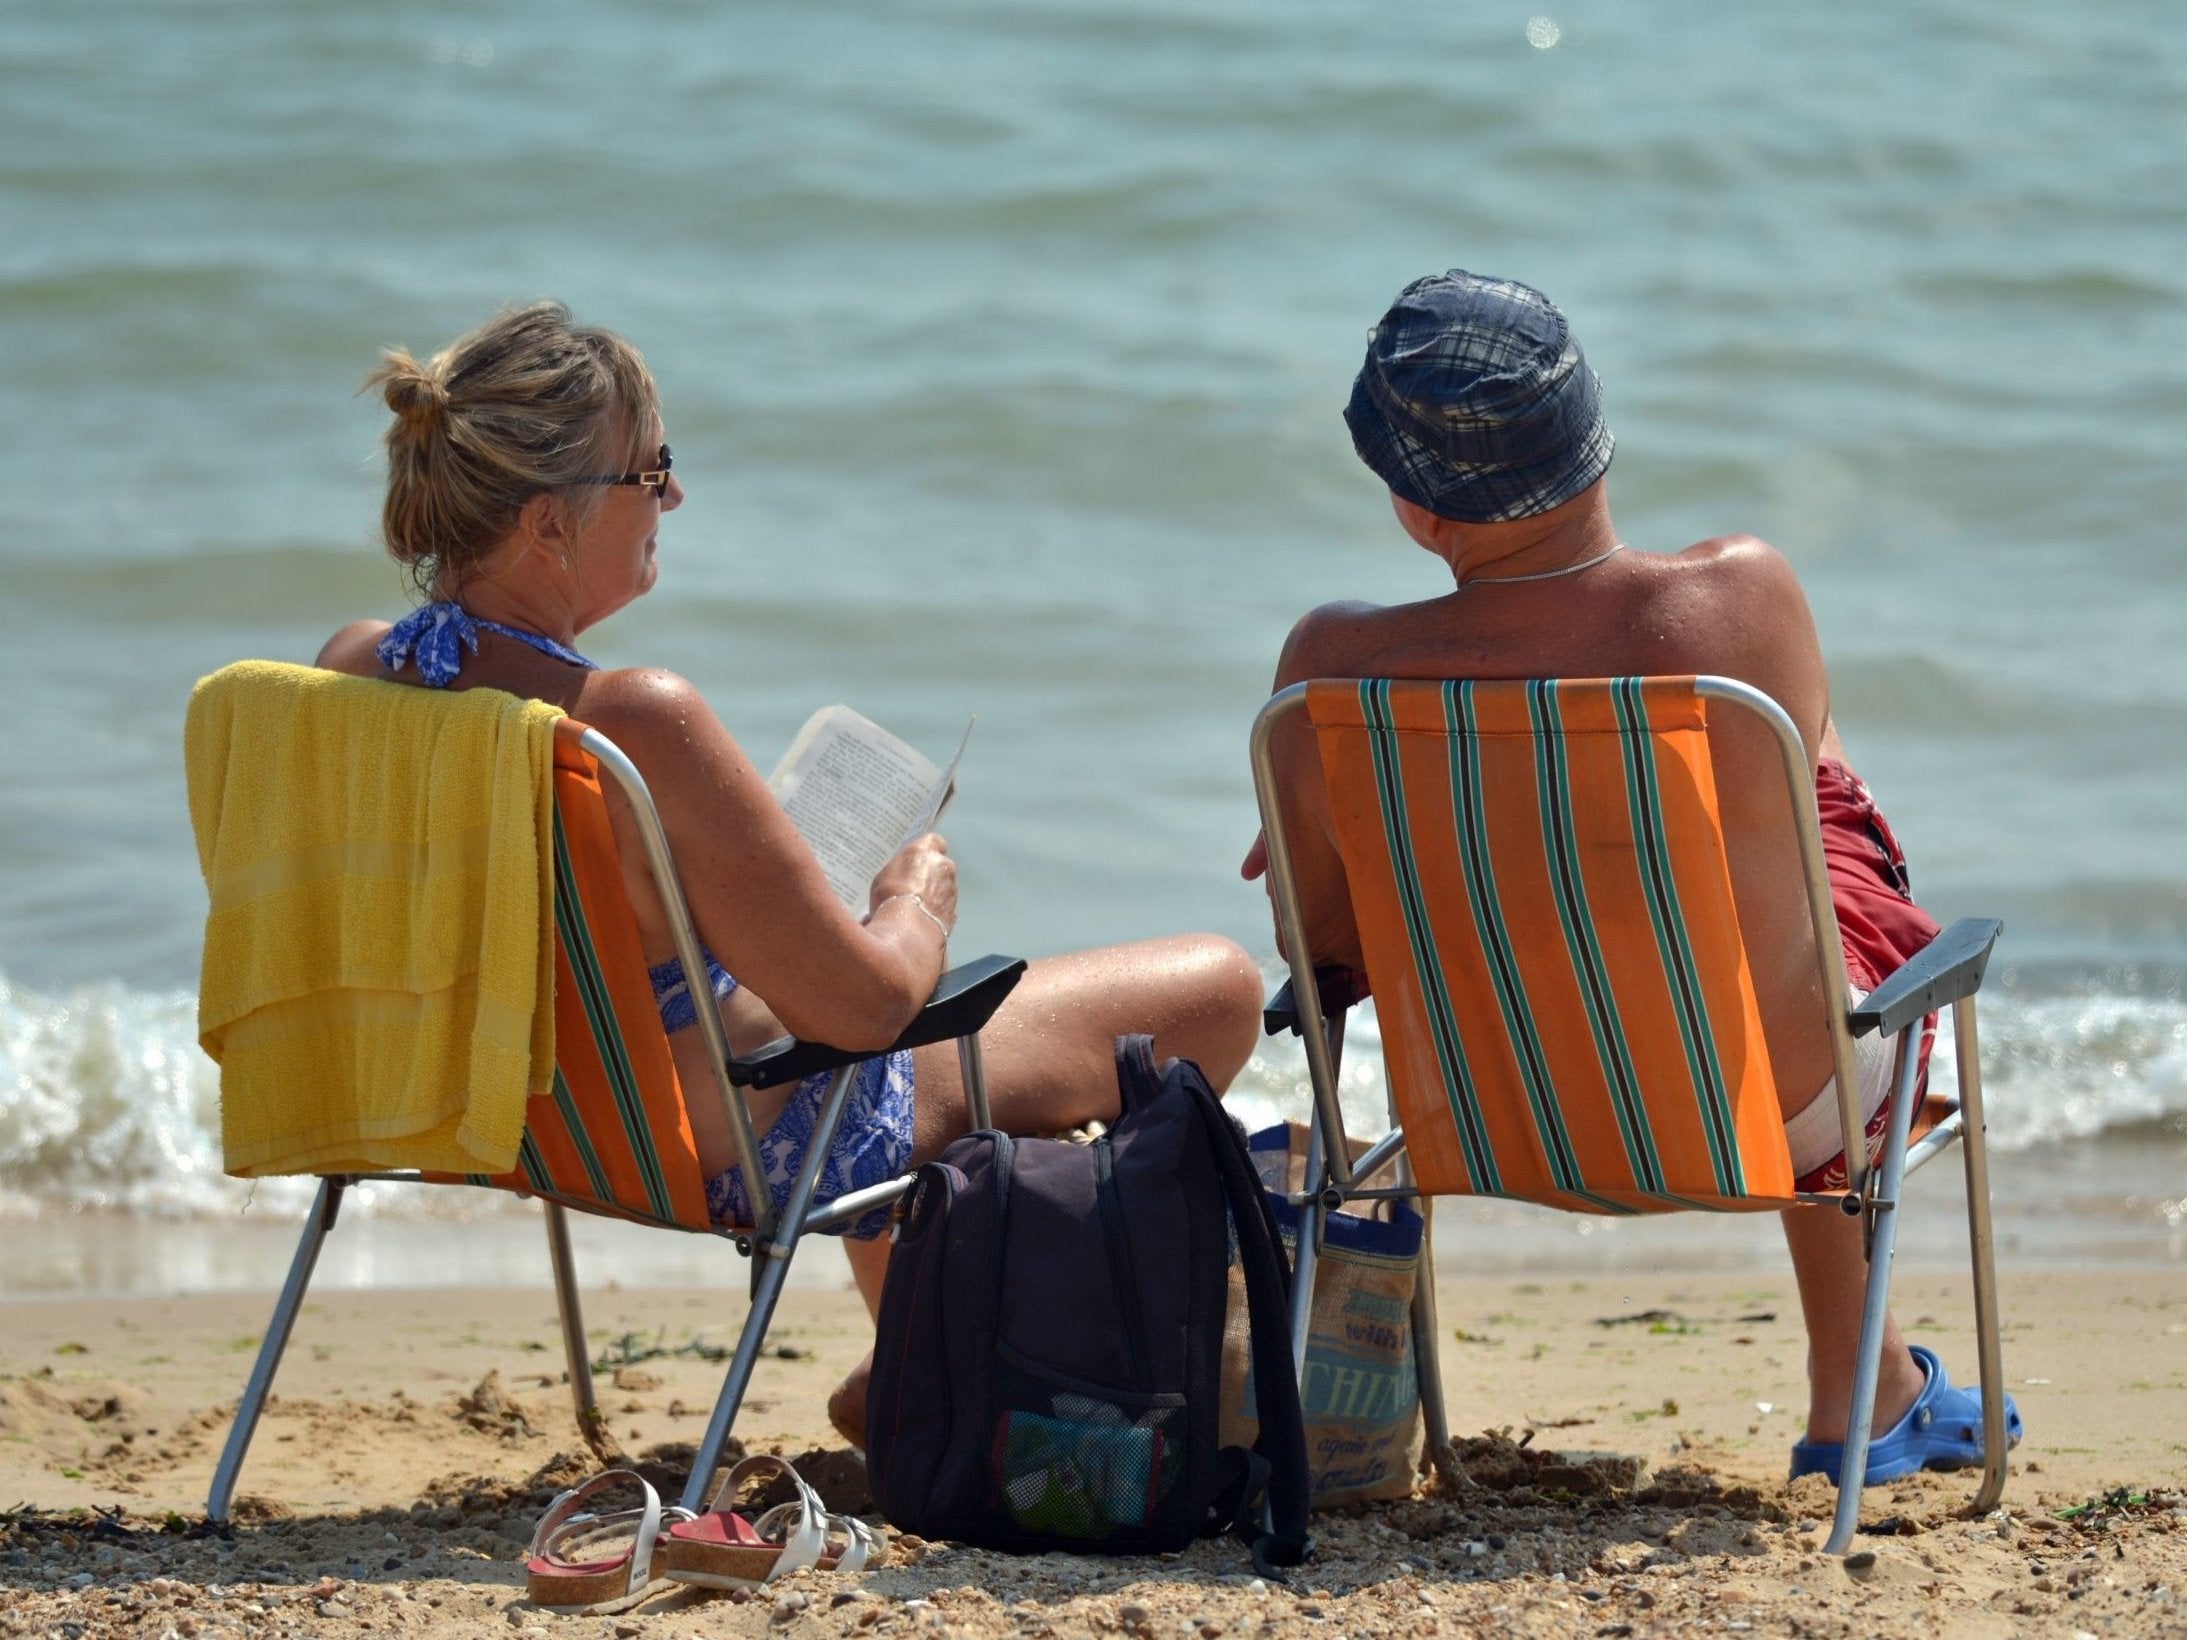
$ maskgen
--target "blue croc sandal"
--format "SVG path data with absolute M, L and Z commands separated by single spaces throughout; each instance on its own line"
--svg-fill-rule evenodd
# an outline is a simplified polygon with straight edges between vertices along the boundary
M 1864 1485 L 1874 1485 L 1925 1470 L 1951 1470 L 1980 1465 L 1984 1460 L 1981 1397 L 1976 1390 L 1952 1386 L 1937 1355 L 1922 1346 L 1909 1346 L 1910 1353 L 1926 1375 L 1923 1389 L 1896 1427 L 1871 1439 L 1866 1456 Z M 1800 1442 L 1792 1448 L 1791 1478 L 1820 1473 L 1836 1481 L 1843 1462 L 1843 1444 Z M 2018 1445 L 2024 1429 L 2016 1407 L 2008 1393 L 2004 1402 L 2008 1447 Z

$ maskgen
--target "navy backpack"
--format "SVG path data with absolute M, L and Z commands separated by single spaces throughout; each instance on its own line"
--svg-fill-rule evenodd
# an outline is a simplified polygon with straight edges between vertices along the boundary
M 922 1168 L 906 1204 L 882 1299 L 864 1434 L 871 1486 L 885 1519 L 904 1532 L 1012 1551 L 1161 1552 L 1228 1530 L 1249 1544 L 1263 1573 L 1304 1559 L 1309 1472 L 1288 1338 L 1288 1265 L 1242 1135 L 1190 1060 L 1154 1067 L 1147 1036 L 1119 1038 L 1120 1118 L 1090 1145 L 973 1131 Z M 1247 1289 L 1260 1424 L 1254 1449 L 1220 1448 L 1218 1433 L 1228 1265 L 1233 1234 Z

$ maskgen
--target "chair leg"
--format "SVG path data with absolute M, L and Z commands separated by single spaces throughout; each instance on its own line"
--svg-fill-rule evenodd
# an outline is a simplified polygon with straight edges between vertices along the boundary
M 1853 1391 L 1840 1463 L 1838 1499 L 1833 1526 L 1823 1552 L 1845 1554 L 1857 1529 L 1866 1468 L 1898 1222 L 1898 1208 L 1913 1111 L 1912 1085 L 1919 1066 L 1908 1031 L 1901 1034 L 1895 1073 L 1892 1111 L 1881 1167 L 1870 1172 L 1871 1211 L 1868 1272 L 1857 1351 Z
M 215 1471 L 207 1502 L 208 1521 L 218 1524 L 228 1521 L 236 1481 L 257 1427 L 270 1386 L 282 1358 L 325 1237 L 336 1221 L 347 1177 L 322 1177 L 285 1281 L 236 1412 L 235 1419 Z
M 791 1261 L 805 1224 L 858 1067 L 856 1063 L 835 1070 L 822 1100 L 800 1169 L 782 1213 L 779 1235 L 755 1244 L 751 1304 L 721 1391 L 681 1499 L 683 1507 L 696 1512 L 704 1507 L 706 1489 L 719 1462 L 787 1277 Z
M 1441 1472 L 1451 1443 L 1439 1363 L 1439 1321 L 1432 1250 L 1432 1225 L 1428 1222 L 1431 1203 L 1422 1201 L 1423 1236 L 1411 1310 L 1414 1356 L 1422 1416 L 1426 1464 Z M 1455 1482 L 1456 1476 L 1445 1474 L 1445 1481 Z
M 726 1442 L 750 1380 L 774 1310 L 788 1277 L 788 1261 L 757 1255 L 763 1268 L 758 1269 L 750 1307 L 721 1391 L 680 1500 L 685 1509 L 696 1512 L 706 1508 L 706 1490 L 720 1464 Z
M 1422 1241 L 1409 1312 L 1417 1390 L 1424 1434 L 1421 1472 L 1438 1474 L 1452 1489 L 1461 1484 L 1451 1447 L 1447 1411 L 1440 1372 L 1439 1319 L 1432 1249 L 1432 1201 L 1415 1193 L 1413 1198 L 1422 1216 Z M 1411 1188 L 1416 1182 L 1407 1151 L 1399 1154 L 1393 1175 L 1397 1184 Z M 1386 1087 L 1386 1107 L 1392 1132 L 1402 1127 L 1393 1096 Z
M 546 1229 L 568 1372 L 577 1422 L 589 1445 L 594 1445 L 601 1421 L 581 1312 L 581 1299 L 576 1280 L 566 1211 L 558 1203 L 544 1202 Z
M 2005 1384 L 2001 1356 L 2001 1331 L 1994 1267 L 1994 1244 L 1974 998 L 1969 996 L 1954 1003 L 1955 1044 L 1963 1122 L 1962 1137 L 1979 1370 L 1984 1420 L 1984 1475 L 1972 1507 L 1977 1514 L 1996 1508 L 2005 1487 L 2008 1458 L 2004 1408 Z
M 1329 1076 L 1325 1098 L 1318 1087 L 1310 1110 L 1308 1149 L 1302 1178 L 1304 1189 L 1311 1193 L 1301 1209 L 1297 1244 L 1293 1255 L 1291 1333 L 1292 1351 L 1303 1403 L 1306 1391 L 1305 1370 L 1318 1256 L 1327 1209 L 1321 1194 L 1329 1185 L 1327 1162 L 1333 1144 L 1350 1150 L 1341 1120 L 1341 1107 L 1336 1096 L 1346 1034 L 1346 1015 L 1337 1011 L 1323 1020 L 1322 1036 Z M 1327 1131 L 1333 1121 L 1335 1133 Z
M 981 1045 L 977 1032 L 971 1032 L 957 1039 L 957 1049 L 970 1126 L 972 1130 L 985 1130 L 993 1126 L 985 1082 Z
M 1293 1251 L 1290 1326 L 1294 1373 L 1299 1378 L 1302 1403 L 1307 1389 L 1305 1377 L 1314 1290 L 1325 1210 L 1319 1193 L 1326 1181 L 1324 1174 L 1325 1141 L 1318 1112 L 1309 1124 L 1308 1143 L 1303 1179 L 1308 1198 L 1300 1207 L 1296 1244 Z

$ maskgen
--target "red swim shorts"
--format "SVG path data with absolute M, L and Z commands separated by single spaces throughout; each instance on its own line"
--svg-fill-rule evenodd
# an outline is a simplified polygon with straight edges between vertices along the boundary
M 1867 992 L 1935 937 L 1940 926 L 1914 902 L 1903 853 L 1867 787 L 1841 761 L 1822 759 L 1815 778 L 1822 844 L 1849 982 L 1856 991 Z M 1865 1127 L 1870 1162 L 1879 1157 L 1890 1110 L 1888 1081 L 1894 1053 L 1885 1045 L 1863 1037 L 1862 1104 L 1866 1110 L 1877 1087 L 1881 1088 Z M 1847 1183 L 1843 1150 L 1795 1180 L 1800 1191 L 1843 1191 Z M 1934 1039 L 1935 1015 L 1923 1021 L 1918 1048 L 1917 1092 L 1925 1087 L 1927 1064 Z M 1834 1092 L 1826 1085 L 1822 1100 L 1834 1111 Z

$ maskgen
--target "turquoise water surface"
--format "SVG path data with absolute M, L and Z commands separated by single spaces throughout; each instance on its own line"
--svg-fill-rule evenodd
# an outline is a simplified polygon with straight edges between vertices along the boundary
M 342 620 L 404 608 L 401 580 L 375 553 L 379 410 L 353 390 L 384 344 L 430 350 L 504 301 L 551 293 L 638 341 L 660 377 L 688 503 L 662 530 L 660 590 L 587 638 L 604 663 L 662 662 L 689 675 L 764 767 L 815 705 L 841 698 L 938 752 L 980 714 L 949 836 L 964 870 L 963 948 L 1038 952 L 1190 925 L 1220 929 L 1273 956 L 1262 901 L 1234 870 L 1254 827 L 1243 737 L 1291 618 L 1325 598 L 1427 596 L 1436 566 L 1402 541 L 1337 417 L 1369 323 L 1409 277 L 1457 264 L 1529 280 L 1561 301 L 1601 375 L 1620 448 L 1610 488 L 1627 539 L 1658 550 L 1741 529 L 1781 546 L 1809 588 L 1847 745 L 1895 821 L 1931 909 L 2007 920 L 1985 1013 L 1997 1141 L 2022 1159 L 2013 1194 L 2069 1197 L 2063 1244 L 2122 1259 L 2187 1257 L 2187 868 L 2182 868 L 2187 358 L 2187 39 L 2168 0 L 1862 0 L 1827 8 L 1698 7 L 1673 0 L 1424 7 L 1271 0 L 465 4 L 90 0 L 9 14 L 0 44 L 0 656 L 12 713 L 0 806 L 0 1208 L 29 1223 L 95 1205 L 231 1218 L 243 1189 L 217 1177 L 213 1085 L 190 1023 L 202 898 L 182 802 L 178 727 L 191 680 L 244 654 L 306 659 Z M 1297 1066 L 1272 1050 L 1247 1078 L 1260 1111 L 1296 1102 Z

